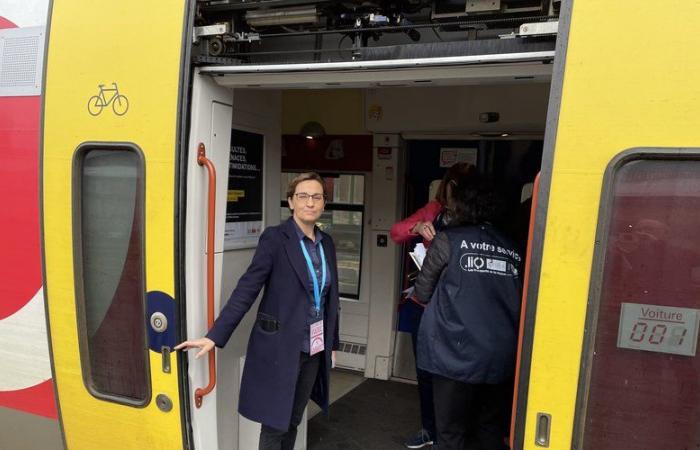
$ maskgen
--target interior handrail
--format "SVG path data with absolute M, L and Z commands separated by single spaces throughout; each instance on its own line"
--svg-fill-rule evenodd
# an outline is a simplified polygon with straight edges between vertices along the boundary
M 212 329 L 214 321 L 214 253 L 215 231 L 215 210 L 216 176 L 216 171 L 214 165 L 205 155 L 205 146 L 201 142 L 198 147 L 197 160 L 198 165 L 205 166 L 208 172 L 208 211 L 207 218 L 208 222 L 207 239 L 207 329 Z M 207 386 L 203 388 L 197 388 L 195 392 L 195 404 L 197 408 L 201 407 L 203 401 L 203 397 L 211 392 L 214 388 L 216 384 L 216 349 L 214 348 L 208 354 L 209 382 Z

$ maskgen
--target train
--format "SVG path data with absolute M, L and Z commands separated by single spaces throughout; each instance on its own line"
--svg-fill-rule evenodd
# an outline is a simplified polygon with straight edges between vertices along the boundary
M 331 195 L 320 225 L 336 240 L 341 296 L 339 369 L 360 379 L 412 384 L 416 379 L 409 326 L 411 305 L 401 295 L 413 266 L 406 247 L 389 240 L 391 226 L 430 199 L 447 166 L 468 161 L 497 182 L 507 198 L 509 226 L 527 255 L 509 444 L 511 449 L 691 449 L 699 446 L 700 394 L 697 344 L 700 321 L 700 242 L 696 236 L 700 198 L 700 94 L 697 19 L 700 4 L 683 0 L 622 2 L 595 0 L 286 0 L 264 1 L 215 0 L 94 2 L 83 0 L 52 0 L 31 8 L 42 17 L 25 21 L 28 10 L 0 4 L 0 164 L 2 276 L 0 300 L 0 449 L 257 449 L 258 425 L 235 413 L 253 313 L 242 322 L 227 347 L 202 360 L 172 350 L 182 340 L 203 335 L 249 263 L 262 230 L 287 218 L 285 184 L 299 172 L 321 172 Z M 295 448 L 322 448 L 303 421 Z M 395 448 L 396 443 L 375 442 L 373 448 Z

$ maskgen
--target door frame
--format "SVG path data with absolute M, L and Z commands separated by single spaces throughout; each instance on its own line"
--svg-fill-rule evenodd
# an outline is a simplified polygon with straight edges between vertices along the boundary
M 538 196 L 538 200 L 535 212 L 535 227 L 533 233 L 529 238 L 532 243 L 530 266 L 528 291 L 525 293 L 527 301 L 525 316 L 524 333 L 520 350 L 521 360 L 520 372 L 515 374 L 518 391 L 513 394 L 517 396 L 515 416 L 510 420 L 514 421 L 514 434 L 511 438 L 514 449 L 523 449 L 525 444 L 526 425 L 530 376 L 531 372 L 538 296 L 543 255 L 547 216 L 553 170 L 555 151 L 564 77 L 573 4 L 573 0 L 562 2 L 560 13 L 557 38 L 547 114 Z

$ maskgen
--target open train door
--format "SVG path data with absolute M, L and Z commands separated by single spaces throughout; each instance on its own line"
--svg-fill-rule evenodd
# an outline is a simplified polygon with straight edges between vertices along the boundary
M 563 1 L 550 103 L 530 277 L 524 353 L 532 355 L 523 366 L 514 448 L 570 448 L 590 450 L 691 449 L 700 446 L 700 357 L 697 346 L 700 311 L 700 148 L 700 86 L 696 78 L 700 70 L 700 53 L 688 50 L 700 47 L 696 24 L 700 11 L 700 3 L 684 1 L 626 3 L 597 0 Z M 649 33 L 661 24 L 673 24 L 669 32 Z
M 177 282 L 178 229 L 177 160 L 184 78 L 183 63 L 189 41 L 184 32 L 190 1 L 171 2 L 132 0 L 109 2 L 54 0 L 50 15 L 42 135 L 42 222 L 46 296 L 52 356 L 60 418 L 67 449 L 173 449 L 183 448 L 187 440 L 184 422 L 186 406 L 179 356 L 170 352 L 180 335 Z

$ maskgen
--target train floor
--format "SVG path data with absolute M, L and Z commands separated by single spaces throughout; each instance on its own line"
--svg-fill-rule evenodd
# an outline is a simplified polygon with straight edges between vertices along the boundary
M 318 413 L 308 421 L 307 450 L 396 450 L 405 449 L 403 442 L 420 428 L 420 420 L 418 391 L 415 385 L 397 382 L 366 379 L 360 375 L 352 375 L 361 379 L 354 388 L 331 404 L 328 417 Z M 332 382 L 331 395 L 333 397 L 334 386 Z

